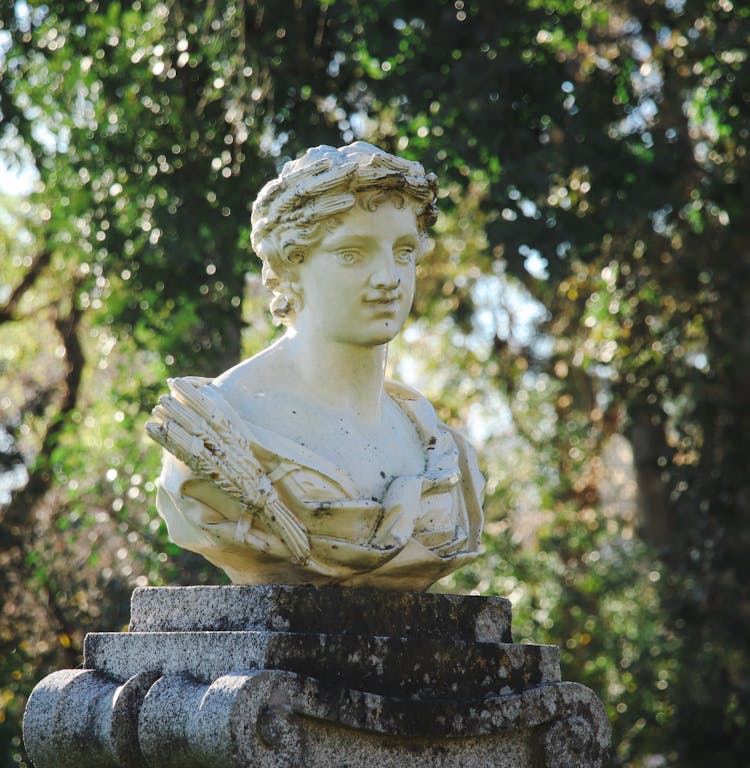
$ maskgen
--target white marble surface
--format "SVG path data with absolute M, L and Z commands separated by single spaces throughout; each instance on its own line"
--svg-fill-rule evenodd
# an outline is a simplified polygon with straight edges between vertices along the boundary
M 274 294 L 270 309 L 288 326 L 278 343 L 211 380 L 187 378 L 170 381 L 171 393 L 161 399 L 148 432 L 167 449 L 156 505 L 175 543 L 204 555 L 240 584 L 297 583 L 364 585 L 393 589 L 421 589 L 477 556 L 482 523 L 483 482 L 473 450 L 463 438 L 438 420 L 431 405 L 418 392 L 384 378 L 388 345 L 406 322 L 414 294 L 416 264 L 427 244 L 427 227 L 436 219 L 436 179 L 417 163 L 399 159 L 362 142 L 338 149 L 322 146 L 308 151 L 262 189 L 253 207 L 253 246 L 263 263 L 263 280 Z

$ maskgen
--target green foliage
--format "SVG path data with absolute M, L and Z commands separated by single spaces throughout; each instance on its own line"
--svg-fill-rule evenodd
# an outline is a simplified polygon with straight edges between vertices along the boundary
M 267 319 L 248 242 L 249 204 L 276 166 L 308 146 L 364 138 L 420 161 L 440 174 L 442 211 L 434 252 L 419 268 L 420 288 L 412 323 L 394 350 L 393 368 L 436 400 L 442 418 L 472 429 L 489 479 L 485 557 L 442 587 L 509 595 L 515 604 L 516 639 L 561 644 L 566 676 L 587 683 L 603 697 L 615 725 L 616 765 L 737 766 L 749 754 L 750 670 L 743 642 L 750 632 L 748 550 L 749 357 L 747 196 L 750 87 L 746 51 L 750 10 L 733 2 L 596 2 L 589 0 L 337 2 L 16 2 L 0 8 L 0 153 L 8 167 L 34 167 L 38 180 L 30 195 L 3 197 L 0 218 L 0 467 L 13 469 L 16 488 L 0 519 L 0 762 L 25 763 L 18 726 L 26 694 L 49 669 L 77 665 L 84 631 L 123 626 L 133 585 L 220 580 L 218 572 L 170 544 L 152 509 L 159 453 L 143 436 L 143 424 L 168 375 L 215 372 L 258 350 L 278 331 Z

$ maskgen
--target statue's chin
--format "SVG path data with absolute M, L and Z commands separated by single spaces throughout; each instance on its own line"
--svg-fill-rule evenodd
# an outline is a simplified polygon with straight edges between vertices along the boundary
M 335 340 L 341 343 L 345 343 L 368 347 L 380 346 L 391 342 L 399 333 L 405 321 L 396 319 L 375 323 L 371 323 L 369 327 L 360 329 L 354 328 L 349 329 L 347 333 L 339 335 Z

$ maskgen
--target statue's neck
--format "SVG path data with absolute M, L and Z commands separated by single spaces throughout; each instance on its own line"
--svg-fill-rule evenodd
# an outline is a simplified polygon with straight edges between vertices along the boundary
M 317 337 L 306 338 L 305 333 L 289 332 L 284 340 L 288 354 L 300 376 L 300 380 L 296 385 L 322 404 L 340 410 L 350 411 L 352 416 L 366 423 L 377 423 L 381 419 L 385 369 L 387 358 L 387 344 L 366 346 L 337 342 Z

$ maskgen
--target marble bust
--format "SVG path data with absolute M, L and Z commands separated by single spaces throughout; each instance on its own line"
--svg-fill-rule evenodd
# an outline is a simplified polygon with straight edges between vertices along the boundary
M 404 325 L 413 300 L 416 264 L 428 244 L 427 229 L 436 220 L 437 179 L 418 163 L 401 159 L 362 141 L 340 148 L 318 146 L 284 167 L 280 175 L 263 187 L 252 208 L 252 246 L 262 262 L 263 283 L 272 291 L 271 311 L 288 327 L 284 336 L 268 348 L 211 380 L 192 377 L 169 380 L 171 392 L 161 398 L 147 432 L 166 449 L 156 505 L 174 543 L 203 555 L 240 584 L 333 584 L 419 591 L 477 556 L 481 531 L 484 482 L 473 449 L 461 435 L 439 421 L 431 404 L 415 390 L 385 378 L 387 346 Z

